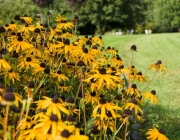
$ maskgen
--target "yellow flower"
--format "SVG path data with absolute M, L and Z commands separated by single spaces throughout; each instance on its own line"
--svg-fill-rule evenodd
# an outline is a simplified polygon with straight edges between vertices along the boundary
M 26 56 L 25 58 L 21 58 L 20 61 L 21 61 L 18 65 L 19 68 L 21 69 L 25 67 L 27 69 L 31 68 L 30 67 L 34 68 L 40 66 L 38 65 L 39 61 L 39 60 L 34 58 L 31 56 Z
M 65 20 L 67 19 L 59 14 L 58 15 L 55 19 L 56 22 L 60 22 Z
M 118 54 L 117 50 L 115 50 L 113 46 L 112 49 L 109 45 L 105 51 L 106 51 L 106 52 L 111 54 L 116 55 Z
M 101 68 L 99 69 L 97 70 L 99 71 L 95 70 L 96 72 L 97 73 L 92 75 L 87 79 L 89 80 L 94 79 L 95 81 L 97 80 L 98 85 L 98 89 L 99 89 L 103 88 L 101 87 L 105 85 L 109 90 L 111 85 L 112 86 L 114 87 L 116 86 L 115 82 L 121 82 L 121 79 L 119 77 L 112 75 L 106 73 L 106 69 L 105 68 Z
M 162 64 L 162 62 L 163 61 L 159 60 L 155 63 L 150 65 L 149 68 L 150 69 L 157 70 L 155 71 L 160 71 L 160 70 L 165 74 L 166 73 L 166 69 L 165 68 Z
M 123 65 L 122 59 L 121 59 L 119 55 L 117 55 L 111 59 L 112 65 L 112 66 L 117 67 L 121 67 L 119 66 Z
M 137 97 L 141 97 L 141 96 L 138 90 L 137 91 L 137 87 L 136 84 L 132 84 L 130 88 L 126 89 L 125 93 L 126 92 L 129 96 L 130 93 L 131 96 L 136 95 Z
M 95 44 L 102 45 L 104 46 L 104 41 L 103 43 L 102 38 L 101 36 L 97 37 L 92 37 L 92 45 L 97 45 Z
M 9 62 L 6 62 L 5 58 L 4 60 L 1 53 L 0 55 L 0 71 L 5 70 L 10 70 L 11 68 L 11 66 L 7 63 Z
M 97 114 L 99 107 L 101 110 L 101 112 L 100 119 L 103 120 L 103 118 L 106 118 L 106 112 L 109 111 L 111 112 L 113 118 L 116 118 L 117 116 L 114 111 L 114 109 L 118 110 L 122 110 L 122 108 L 111 103 L 109 103 L 103 98 L 102 97 L 99 101 L 99 103 L 93 110 L 93 117 L 100 116 Z
M 60 70 L 59 71 L 52 73 L 51 74 L 53 78 L 57 78 L 58 80 L 58 82 L 69 80 L 68 77 L 67 77 L 63 74 L 62 73 Z
M 12 20 L 10 24 L 9 23 L 9 28 L 13 31 L 17 30 L 17 26 Z
M 97 96 L 95 91 L 94 91 L 90 93 L 86 93 L 85 96 L 85 102 L 88 103 L 90 102 L 92 105 L 96 103 L 98 103 L 99 98 Z
M 42 118 L 38 120 L 37 119 L 37 124 L 32 128 L 35 129 L 40 129 L 42 135 L 45 135 L 49 132 L 47 131 L 51 131 L 53 135 L 57 135 L 60 131 L 61 130 L 63 129 L 63 122 L 60 122 L 58 117 L 56 116 L 58 115 L 52 114 L 50 116 L 44 115 L 42 115 Z
M 36 102 L 38 106 L 37 105 L 37 110 L 40 109 L 47 109 L 47 110 L 46 114 L 49 115 L 52 113 L 58 116 L 59 119 L 61 119 L 61 112 L 59 111 L 65 112 L 63 113 L 69 114 L 69 111 L 65 108 L 65 104 L 61 102 L 63 101 L 61 99 L 60 100 L 58 95 L 53 95 L 53 96 L 52 98 L 46 97 L 44 95 L 43 99 L 44 97 L 44 100 L 40 100 Z
M 139 72 L 134 75 L 134 79 L 138 80 L 140 82 L 147 82 L 146 77 L 143 76 L 141 71 Z
M 147 133 L 145 134 L 150 136 L 147 137 L 147 140 L 169 140 L 165 135 L 164 136 L 165 132 L 163 129 L 159 129 L 159 130 L 155 128 L 151 129 L 149 129 Z
M 9 52 L 15 51 L 14 50 L 18 53 L 21 51 L 24 51 L 33 47 L 33 45 L 25 41 L 24 40 L 22 36 L 18 36 L 18 38 L 15 38 L 9 45 L 9 49 L 8 47 Z
M 150 99 L 150 102 L 154 104 L 157 104 L 158 102 L 158 100 L 156 96 L 156 91 L 154 90 L 150 91 L 152 92 L 148 92 L 144 93 L 144 99 Z
M 135 114 L 136 116 L 139 112 L 142 113 L 144 112 L 138 107 L 137 102 L 135 99 L 133 100 L 131 101 L 133 102 L 127 103 L 122 107 L 125 109 L 130 109 L 132 111 L 134 108 Z
M 22 17 L 20 18 L 23 19 L 25 22 L 26 23 L 30 25 L 31 23 L 32 25 L 32 18 L 27 16 L 26 14 Z
M 5 77 L 9 78 L 12 82 L 14 85 L 15 80 L 20 81 L 20 77 L 18 73 L 14 72 L 11 68 L 10 70 L 5 72 Z
M 90 54 L 92 53 L 87 53 L 89 52 L 87 48 L 83 48 L 83 53 L 80 58 L 80 59 L 84 61 L 84 62 L 87 66 L 90 65 L 91 67 L 91 61 L 95 61 L 94 55 Z
M 21 30 L 23 30 L 21 31 L 28 35 L 30 30 L 31 32 L 34 31 L 34 26 L 33 25 L 25 24 L 24 27 L 23 25 Z

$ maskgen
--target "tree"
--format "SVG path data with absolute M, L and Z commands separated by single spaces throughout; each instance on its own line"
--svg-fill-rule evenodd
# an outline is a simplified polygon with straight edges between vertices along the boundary
M 154 8 L 157 12 L 156 16 L 154 17 L 154 21 L 158 32 L 166 31 L 170 32 L 168 31 L 178 31 L 178 30 L 180 27 L 180 8 L 179 10 L 180 4 L 180 0 L 170 0 L 172 1 L 166 0 L 157 0 L 156 2 L 155 0 L 154 6 L 155 4 Z

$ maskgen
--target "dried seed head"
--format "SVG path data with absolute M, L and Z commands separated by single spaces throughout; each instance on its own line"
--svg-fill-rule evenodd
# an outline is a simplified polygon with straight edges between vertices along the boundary
M 3 97 L 3 101 L 4 100 L 8 102 L 12 102 L 15 101 L 15 97 L 13 93 L 11 92 L 6 92 Z
M 120 95 L 116 95 L 114 98 L 114 100 L 119 100 L 117 101 L 122 100 L 122 96 Z
M 131 48 L 132 51 L 137 51 L 137 49 L 136 45 L 132 45 Z
M 70 96 L 71 97 L 66 98 L 65 102 L 72 104 L 74 103 L 74 99 Z
M 33 81 L 30 81 L 27 85 L 28 88 L 34 88 L 35 85 Z
M 75 120 L 74 116 L 72 115 L 70 115 L 66 117 L 66 121 L 70 122 L 74 122 Z

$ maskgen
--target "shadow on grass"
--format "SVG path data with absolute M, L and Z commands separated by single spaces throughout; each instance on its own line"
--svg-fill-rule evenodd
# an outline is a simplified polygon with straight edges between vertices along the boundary
M 180 140 L 180 109 L 175 110 L 172 108 L 168 108 L 168 104 L 167 103 L 167 107 L 159 106 L 161 105 L 151 106 L 147 106 L 145 113 L 147 119 L 144 123 L 145 129 L 147 129 L 155 127 L 159 129 L 164 129 L 165 131 L 165 135 L 171 140 Z

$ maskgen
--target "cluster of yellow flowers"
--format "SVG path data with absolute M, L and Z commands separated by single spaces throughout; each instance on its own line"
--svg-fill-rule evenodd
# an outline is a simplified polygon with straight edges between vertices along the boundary
M 150 100 L 151 103 L 157 104 L 156 91 L 144 92 L 146 89 L 139 91 L 136 84 L 133 84 L 134 81 L 147 82 L 147 87 L 149 84 L 145 76 L 132 65 L 124 68 L 124 64 L 117 51 L 112 47 L 105 48 L 101 36 L 97 37 L 95 36 L 78 38 L 75 34 L 76 24 L 79 20 L 77 16 L 73 19 L 73 22 L 68 22 L 65 17 L 59 15 L 55 18 L 56 26 L 50 28 L 48 24 L 42 24 L 38 22 L 35 25 L 32 19 L 26 15 L 22 16 L 16 15 L 11 23 L 0 28 L 0 99 L 1 105 L 0 128 L 0 138 L 5 140 L 10 139 L 15 139 L 20 140 L 24 139 L 31 140 L 37 139 L 50 140 L 67 140 L 110 139 L 119 139 L 124 137 L 125 140 L 128 135 L 128 125 L 130 125 L 130 120 L 135 123 L 143 121 L 143 106 L 145 100 Z M 162 140 L 167 139 L 162 130 L 153 129 L 147 132 L 148 139 L 157 139 Z M 160 60 L 148 67 L 155 70 L 155 73 L 160 70 L 165 73 L 165 69 Z M 134 53 L 137 49 L 135 45 L 132 45 L 130 50 Z M 126 130 L 120 130 L 124 125 Z

